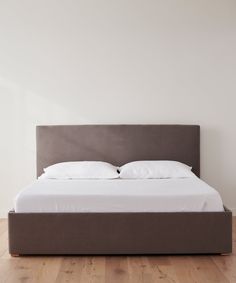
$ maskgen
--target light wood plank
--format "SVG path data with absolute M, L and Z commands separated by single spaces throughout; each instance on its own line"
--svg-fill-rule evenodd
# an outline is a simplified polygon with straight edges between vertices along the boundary
M 210 256 L 192 256 L 191 259 L 197 271 L 198 279 L 199 277 L 199 282 L 214 283 L 229 283 L 228 279 L 224 276 L 224 275 L 217 267 Z
M 161 283 L 161 282 L 168 283 L 178 283 L 182 282 L 178 280 L 178 277 L 173 265 L 171 265 L 170 256 L 151 256 L 146 260 L 148 260 L 150 267 L 151 268 L 154 280 L 154 282 Z
M 236 256 L 234 255 L 228 255 L 224 256 L 218 255 L 220 256 L 213 256 L 212 259 L 218 268 L 224 275 L 228 280 L 230 282 L 236 282 Z
M 42 262 L 40 270 L 39 268 L 38 277 L 38 282 L 48 283 L 55 282 L 58 276 L 62 263 L 62 258 L 60 257 L 40 257 L 40 258 Z
M 58 283 L 69 282 L 80 282 L 82 271 L 85 268 L 86 264 L 86 259 L 82 257 L 64 257 L 62 260 L 60 268 L 56 278 L 56 282 Z
M 7 220 L 5 219 L 0 219 L 0 237 L 5 231 L 6 233 L 7 227 Z
M 30 282 L 35 283 L 39 281 L 39 273 L 41 269 L 42 264 L 42 260 L 38 257 L 24 257 L 20 258 L 16 258 L 9 260 L 4 260 L 2 261 L 9 262 L 10 262 L 10 267 L 6 262 L 6 268 L 7 276 L 4 282 L 5 283 L 26 282 Z
M 151 283 L 155 282 L 154 279 L 154 275 L 153 277 L 152 271 L 146 257 L 142 256 L 137 256 L 131 257 L 132 256 L 128 257 L 128 263 L 129 277 L 131 282 L 142 283 Z
M 8 249 L 8 232 L 5 230 L 0 236 L 0 259 L 2 258 L 5 253 L 7 253 Z
M 222 255 L 216 256 L 212 256 L 212 259 L 218 268 L 224 275 L 228 280 L 228 281 L 233 283 L 236 282 L 236 217 L 234 217 L 233 220 L 233 227 L 232 225 L 233 231 L 233 253 L 230 255 L 220 256 Z
M 196 283 L 200 283 L 200 282 L 197 277 L 197 271 L 191 260 L 191 257 L 185 256 L 172 256 L 171 259 L 171 265 L 174 268 L 179 282 L 184 283 L 188 283 L 192 282 Z
M 129 277 L 128 261 L 126 256 L 110 256 L 106 257 L 106 262 L 105 281 L 107 283 L 111 283 L 109 282 L 115 283 L 122 282 L 124 283 L 129 282 Z
M 96 256 L 94 257 L 85 257 L 85 263 L 81 273 L 81 278 L 79 282 L 98 283 L 103 283 L 105 280 L 105 257 L 100 256 Z M 76 282 L 78 281 L 74 281 L 72 282 Z

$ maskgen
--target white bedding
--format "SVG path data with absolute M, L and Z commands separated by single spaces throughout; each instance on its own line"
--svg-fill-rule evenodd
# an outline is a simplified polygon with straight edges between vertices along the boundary
M 218 192 L 197 177 L 192 178 L 172 179 L 152 179 L 126 180 L 122 179 L 106 180 L 61 180 L 39 179 L 19 193 L 16 198 L 14 208 L 16 212 L 26 213 L 27 212 L 189 212 L 193 211 L 197 212 L 208 211 L 223 211 L 223 204 L 220 196 Z

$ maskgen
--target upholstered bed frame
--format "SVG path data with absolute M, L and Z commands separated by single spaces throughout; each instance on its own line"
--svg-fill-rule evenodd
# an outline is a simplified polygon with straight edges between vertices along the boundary
M 13 255 L 46 254 L 155 254 L 229 253 L 232 251 L 232 213 L 226 207 L 224 212 L 183 212 L 161 213 L 38 213 L 21 213 L 9 212 L 9 252 Z M 110 162 L 117 165 L 136 160 L 176 160 L 187 164 L 193 167 L 193 172 L 200 177 L 200 127 L 196 125 L 80 125 L 78 126 L 37 126 L 37 176 L 43 172 L 43 168 L 58 162 L 78 160 L 98 160 Z

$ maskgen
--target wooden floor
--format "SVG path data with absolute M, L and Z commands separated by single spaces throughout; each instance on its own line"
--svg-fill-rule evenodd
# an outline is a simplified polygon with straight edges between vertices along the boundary
M 112 283 L 120 282 L 124 283 L 128 282 L 137 283 L 145 282 L 150 283 L 154 282 L 183 283 L 210 283 L 219 283 L 229 282 L 236 283 L 236 217 L 234 217 L 233 231 L 234 249 L 232 255 L 202 256 L 105 256 L 88 257 L 77 256 L 57 257 L 51 256 L 25 257 L 13 258 L 8 254 L 7 229 L 7 224 L 6 220 L 0 220 L 0 283 L 8 282 L 13 283 L 19 282 L 24 283 L 28 283 L 40 282 L 44 283 L 79 282 L 87 283 L 94 282 L 107 282 Z

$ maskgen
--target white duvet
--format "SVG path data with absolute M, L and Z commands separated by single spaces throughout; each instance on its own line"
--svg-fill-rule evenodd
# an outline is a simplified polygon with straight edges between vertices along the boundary
M 126 180 L 122 179 L 106 180 L 67 180 L 39 179 L 19 193 L 15 200 L 14 208 L 16 212 L 26 213 L 27 212 L 191 212 L 214 211 L 223 211 L 223 204 L 220 196 L 218 192 L 197 177 L 190 178 L 162 179 L 144 179 Z

